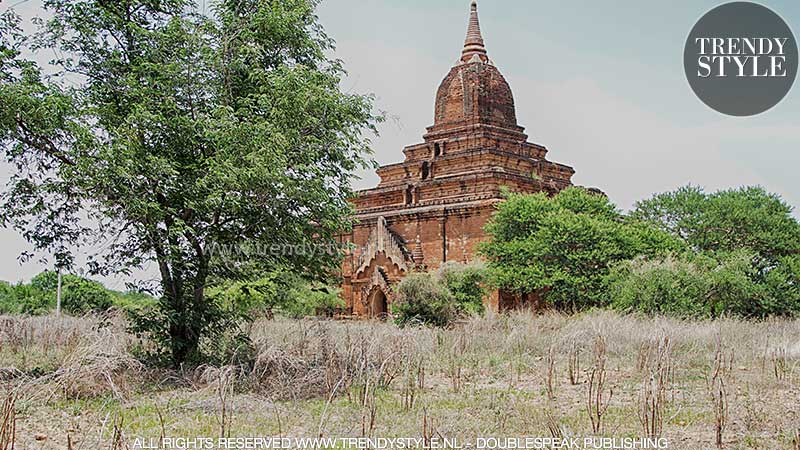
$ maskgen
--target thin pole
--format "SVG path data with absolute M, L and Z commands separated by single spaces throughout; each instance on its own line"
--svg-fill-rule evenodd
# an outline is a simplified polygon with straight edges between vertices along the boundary
M 62 278 L 60 269 L 59 267 L 57 274 L 57 296 L 56 315 L 59 316 L 61 315 L 61 304 L 62 282 Z

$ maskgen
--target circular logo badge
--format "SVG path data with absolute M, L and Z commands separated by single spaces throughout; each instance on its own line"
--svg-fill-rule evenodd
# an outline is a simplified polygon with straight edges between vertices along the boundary
M 693 91 L 705 104 L 721 113 L 733 116 L 751 116 L 767 111 L 781 101 L 792 87 L 798 71 L 798 46 L 790 28 L 783 19 L 770 9 L 758 4 L 747 2 L 733 2 L 716 7 L 704 15 L 691 30 L 686 42 L 684 52 L 684 65 L 686 76 Z

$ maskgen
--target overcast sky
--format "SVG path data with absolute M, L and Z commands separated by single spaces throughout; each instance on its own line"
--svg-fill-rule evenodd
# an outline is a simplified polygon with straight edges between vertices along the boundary
M 575 167 L 574 183 L 601 188 L 622 208 L 627 209 L 637 200 L 691 183 L 711 190 L 757 184 L 783 196 L 789 203 L 800 206 L 800 183 L 796 172 L 800 164 L 800 89 L 796 86 L 780 104 L 768 112 L 749 118 L 726 117 L 708 108 L 693 94 L 683 74 L 682 57 L 684 42 L 695 22 L 708 10 L 724 2 L 696 0 L 650 1 L 639 0 L 599 1 L 478 0 L 481 24 L 489 55 L 507 79 L 514 93 L 518 120 L 533 141 L 549 148 L 548 159 Z M 343 88 L 360 93 L 374 93 L 378 107 L 390 116 L 374 143 L 375 157 L 381 165 L 403 160 L 402 147 L 420 142 L 426 126 L 432 125 L 435 90 L 461 53 L 467 22 L 470 0 L 324 0 L 318 13 L 328 33 L 337 40 L 337 57 L 344 60 L 349 74 Z M 35 263 L 19 264 L 15 257 L 29 246 L 14 230 L 0 230 L 0 279 L 15 281 L 29 278 L 43 268 Z M 797 36 L 800 25 L 800 2 L 793 0 L 760 1 L 783 17 Z M 40 14 L 40 1 L 0 0 L 0 11 L 12 4 L 25 18 Z M 354 182 L 357 188 L 373 187 L 379 179 L 373 172 L 367 172 Z M 107 280 L 112 287 L 122 288 L 121 280 Z M 8 179 L 8 173 L 0 171 L 0 182 Z

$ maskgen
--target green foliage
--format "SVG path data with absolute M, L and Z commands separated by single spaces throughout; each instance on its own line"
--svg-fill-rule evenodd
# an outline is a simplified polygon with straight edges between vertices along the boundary
M 744 249 L 754 252 L 759 259 L 772 264 L 778 262 L 782 257 L 800 254 L 800 224 L 792 215 L 792 208 L 777 195 L 768 193 L 762 187 L 746 187 L 707 194 L 700 188 L 689 186 L 675 191 L 657 195 L 651 199 L 639 202 L 631 214 L 633 218 L 648 222 L 682 239 L 693 248 L 701 252 L 731 252 Z
M 440 278 L 435 273 L 412 273 L 405 277 L 396 287 L 396 297 L 391 306 L 391 311 L 398 326 L 424 324 L 443 327 L 448 325 L 459 318 L 460 312 L 454 296 L 447 288 Z
M 239 317 L 252 317 L 258 315 L 270 317 L 276 314 L 294 318 L 298 318 L 318 315 L 323 316 L 331 316 L 338 310 L 344 307 L 344 303 L 339 294 L 338 289 L 306 280 L 294 273 L 286 270 L 276 270 L 253 281 L 228 281 L 209 290 L 209 297 L 224 309 L 231 311 Z
M 62 279 L 62 307 L 64 311 L 75 315 L 79 315 L 91 312 L 102 312 L 111 308 L 114 303 L 114 295 L 100 283 L 70 274 L 63 274 Z M 57 273 L 52 271 L 45 271 L 33 278 L 30 283 L 32 288 L 47 293 L 51 296 L 55 295 L 57 288 Z
M 44 2 L 49 18 L 35 38 L 25 40 L 12 13 L 0 16 L 0 148 L 7 163 L 16 169 L 0 201 L 0 224 L 18 229 L 38 250 L 54 253 L 57 266 L 68 271 L 73 263 L 73 250 L 88 242 L 109 242 L 102 253 L 90 256 L 91 273 L 126 272 L 151 261 L 159 269 L 162 295 L 152 312 L 141 316 L 135 327 L 164 346 L 174 365 L 201 362 L 200 340 L 224 328 L 231 317 L 204 294 L 210 277 L 240 279 L 240 271 L 255 265 L 267 271 L 280 267 L 322 278 L 340 263 L 339 251 L 291 252 L 259 255 L 257 260 L 214 261 L 213 245 L 250 245 L 260 248 L 286 243 L 321 248 L 335 248 L 338 234 L 350 226 L 349 183 L 356 169 L 369 166 L 368 135 L 375 130 L 370 97 L 341 92 L 342 65 L 327 57 L 334 48 L 315 17 L 316 0 L 263 1 L 259 0 L 220 0 L 201 14 L 195 4 L 182 0 L 135 0 L 123 2 L 92 0 L 48 0 Z M 27 52 L 56 51 L 57 75 L 44 76 L 34 62 L 21 59 L 21 48 Z M 96 291 L 84 293 L 102 302 Z
M 0 314 L 25 314 L 36 315 L 45 314 L 55 308 L 56 301 L 55 294 L 51 295 L 39 289 L 34 288 L 29 284 L 20 283 L 15 285 L 11 285 L 3 281 L 0 285 Z
M 124 292 L 112 291 L 112 297 L 113 307 L 130 314 L 139 314 L 155 307 L 156 303 L 155 299 L 151 296 L 142 292 L 130 291 Z
M 483 314 L 484 310 L 484 305 L 483 300 L 487 293 L 486 286 L 488 279 L 488 274 L 484 265 L 476 263 L 467 265 L 449 262 L 441 266 L 437 272 L 437 274 L 453 297 L 460 310 L 469 315 Z
M 707 273 L 693 263 L 672 257 L 658 260 L 650 260 L 646 258 L 638 258 L 622 263 L 613 270 L 609 277 L 610 293 L 613 307 L 624 311 L 682 315 L 703 314 L 698 307 L 698 303 L 710 290 L 710 281 Z
M 645 224 L 626 219 L 606 197 L 591 193 L 581 188 L 568 188 L 551 199 L 545 193 L 532 194 L 509 194 L 485 229 L 490 237 L 479 249 L 487 259 L 493 283 L 505 291 L 523 293 L 544 292 L 544 300 L 557 309 L 574 311 L 608 304 L 606 278 L 613 265 L 640 255 L 665 255 L 682 250 L 682 243 L 665 233 Z
M 154 305 L 153 298 L 143 293 L 131 292 L 119 292 L 107 289 L 101 283 L 71 274 L 63 274 L 62 279 L 62 308 L 63 312 L 74 315 L 105 312 L 113 307 L 127 312 L 143 310 Z M 0 282 L 0 313 L 11 314 L 25 314 L 38 315 L 50 313 L 55 310 L 57 301 L 57 273 L 52 271 L 46 271 L 37 275 L 28 283 L 22 283 L 11 285 L 5 282 Z
M 715 316 L 724 314 L 751 317 L 797 314 L 800 310 L 800 278 L 797 273 L 800 256 L 800 224 L 792 215 L 792 208 L 775 195 L 759 187 L 746 187 L 707 194 L 697 187 L 686 187 L 673 192 L 656 195 L 652 199 L 640 202 L 630 216 L 654 225 L 684 241 L 693 252 L 684 257 L 683 267 L 693 269 L 688 271 L 658 269 L 659 263 L 648 263 L 649 270 L 622 268 L 615 278 L 614 302 L 619 308 L 655 312 Z M 687 273 L 692 273 L 696 282 L 705 284 L 705 291 L 688 304 L 681 291 L 685 286 Z M 654 288 L 661 283 L 672 283 L 674 294 L 665 293 L 655 305 L 657 296 L 644 290 Z
M 412 273 L 401 281 L 396 288 L 396 297 L 391 307 L 396 322 L 401 325 L 422 324 L 444 327 L 459 319 L 469 315 L 480 314 L 484 312 L 483 298 L 486 293 L 484 283 L 487 278 L 486 268 L 478 264 L 467 265 L 456 263 L 446 263 L 438 271 L 431 273 Z
M 615 268 L 610 277 L 610 292 L 614 307 L 622 311 L 672 315 L 684 317 L 708 317 L 731 316 L 760 318 L 777 315 L 791 315 L 800 312 L 800 299 L 794 286 L 791 293 L 785 290 L 785 283 L 796 286 L 798 279 L 796 274 L 790 275 L 791 281 L 776 273 L 770 276 L 773 280 L 766 283 L 760 282 L 752 263 L 755 255 L 745 250 L 712 257 L 701 255 L 687 254 L 680 258 L 669 258 L 658 260 L 640 258 L 621 264 Z

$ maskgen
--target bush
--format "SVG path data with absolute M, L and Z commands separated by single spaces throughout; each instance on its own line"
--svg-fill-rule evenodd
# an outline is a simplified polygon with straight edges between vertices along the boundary
M 131 313 L 144 311 L 155 306 L 156 302 L 155 298 L 147 294 L 135 291 L 121 292 L 112 291 L 112 301 L 113 307 L 118 309 L 127 313 Z
M 404 278 L 396 287 L 397 296 L 391 307 L 397 325 L 424 324 L 445 327 L 460 317 L 461 311 L 454 296 L 438 276 L 432 273 L 413 273 Z
M 709 292 L 710 286 L 708 275 L 692 263 L 669 257 L 662 260 L 650 260 L 646 258 L 640 258 L 622 263 L 612 271 L 609 277 L 609 290 L 614 308 L 628 312 L 641 312 L 653 314 L 688 315 L 697 311 L 697 301 Z
M 70 274 L 62 274 L 62 309 L 66 312 L 77 315 L 93 312 L 104 312 L 113 306 L 113 296 L 110 290 L 104 287 L 101 283 Z M 45 271 L 34 277 L 30 283 L 31 287 L 53 297 L 53 307 L 57 293 L 58 273 L 51 271 Z
M 672 315 L 686 317 L 708 317 L 731 316 L 758 318 L 776 315 L 791 315 L 800 312 L 800 299 L 796 294 L 787 296 L 784 287 L 789 277 L 796 287 L 797 275 L 769 272 L 767 284 L 759 281 L 760 275 L 752 263 L 757 256 L 747 251 L 718 254 L 716 258 L 705 255 L 687 254 L 680 259 L 671 257 L 658 260 L 638 259 L 620 264 L 608 278 L 613 307 L 622 311 Z M 779 286 L 775 290 L 770 286 Z
M 484 313 L 484 305 L 483 300 L 487 293 L 485 285 L 488 279 L 487 271 L 484 265 L 480 263 L 474 263 L 466 265 L 458 263 L 449 262 L 441 266 L 438 271 L 438 276 L 444 283 L 449 292 L 452 294 L 459 308 L 465 313 L 471 315 Z
M 284 302 L 279 308 L 279 312 L 283 315 L 294 318 L 313 316 L 332 317 L 338 311 L 345 307 L 345 303 L 338 293 L 340 289 L 313 283 L 299 283 L 290 290 L 285 297 Z
M 748 317 L 763 317 L 773 315 L 794 315 L 800 310 L 800 224 L 792 213 L 792 208 L 777 195 L 769 193 L 760 187 L 745 187 L 706 194 L 701 188 L 689 186 L 638 203 L 631 217 L 648 222 L 682 240 L 693 250 L 692 260 L 703 268 L 712 287 L 706 298 L 698 298 L 696 303 L 703 307 L 696 312 L 710 315 L 731 314 Z
M 482 314 L 484 310 L 483 299 L 486 293 L 484 285 L 487 278 L 487 271 L 482 264 L 445 263 L 435 273 L 417 273 L 409 275 L 398 284 L 396 290 L 397 296 L 392 305 L 392 312 L 398 324 L 402 325 L 419 323 L 437 326 L 446 326 L 459 319 L 469 315 Z
M 3 286 L 0 290 L 0 313 L 7 314 L 21 314 L 38 315 L 45 314 L 53 309 L 56 303 L 56 299 L 54 293 L 52 296 L 42 290 L 28 284 L 21 283 L 13 285 L 3 282 Z

